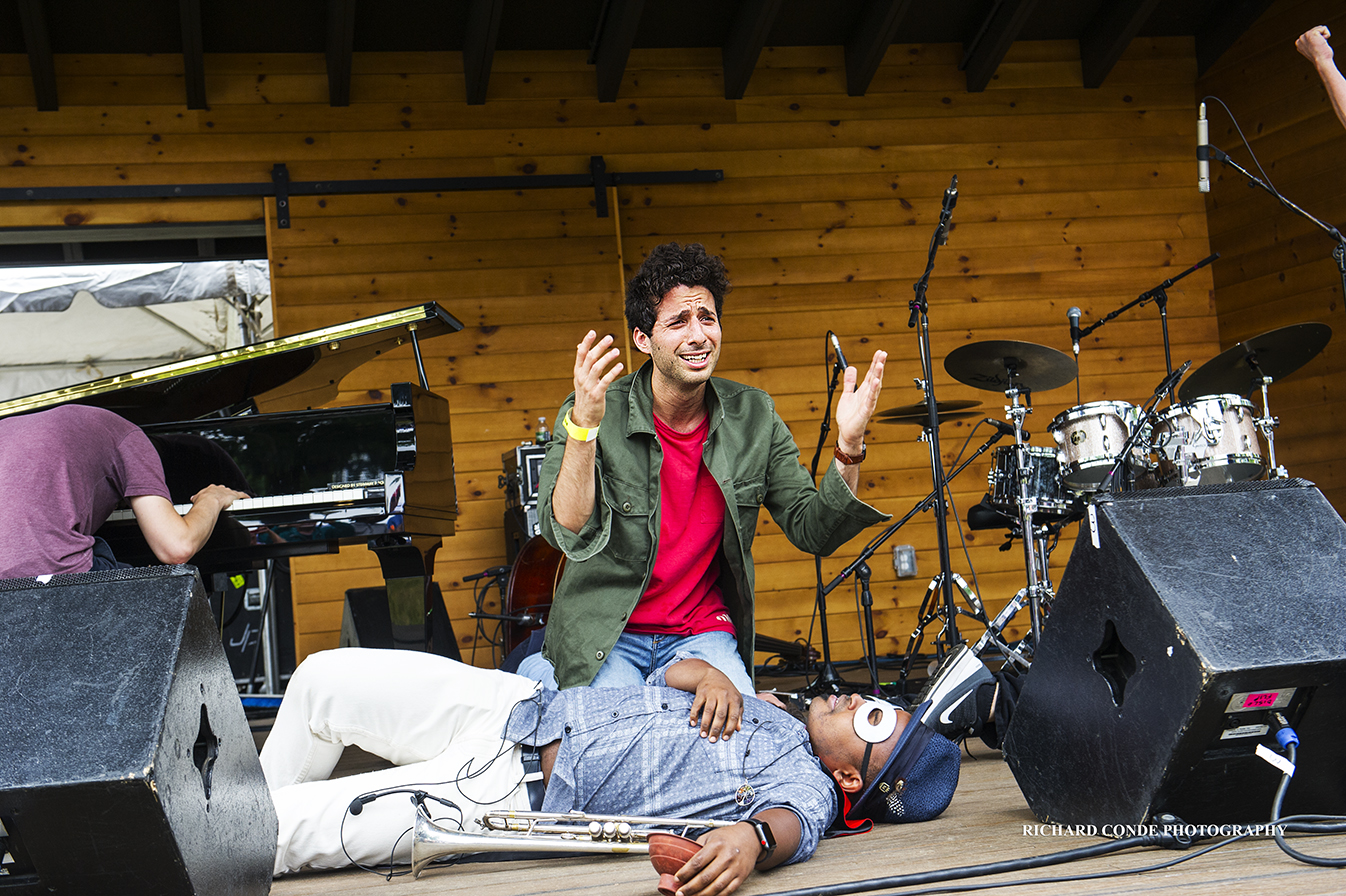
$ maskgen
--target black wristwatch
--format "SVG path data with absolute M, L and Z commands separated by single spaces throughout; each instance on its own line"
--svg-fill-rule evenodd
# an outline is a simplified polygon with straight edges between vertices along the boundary
M 749 818 L 744 821 L 754 828 L 759 845 L 762 851 L 755 864 L 760 864 L 770 858 L 776 849 L 776 841 L 768 823 L 756 818 Z

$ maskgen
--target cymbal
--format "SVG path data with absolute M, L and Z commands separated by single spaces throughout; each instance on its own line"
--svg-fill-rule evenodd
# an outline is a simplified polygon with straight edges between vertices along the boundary
M 911 424 L 924 426 L 928 421 L 928 417 L 923 411 L 920 415 L 893 417 L 878 419 L 872 422 L 884 424 Z M 939 425 L 947 422 L 980 416 L 979 412 L 969 411 L 954 411 L 950 412 L 940 412 L 937 418 Z
M 1331 328 L 1323 323 L 1309 322 L 1279 328 L 1236 344 L 1205 363 L 1190 375 L 1178 390 L 1179 398 L 1185 402 L 1211 394 L 1238 394 L 1246 397 L 1261 387 L 1261 374 L 1279 381 L 1300 368 L 1319 354 L 1331 338 Z
M 894 417 L 906 417 L 919 415 L 923 417 L 927 414 L 927 406 L 925 402 L 901 406 L 878 412 L 874 415 L 879 418 Z M 947 411 L 960 411 L 980 406 L 980 402 L 973 400 L 955 400 L 951 401 L 937 401 L 936 406 L 937 413 L 942 415 Z
M 1002 392 L 1014 385 L 1031 392 L 1051 390 L 1067 384 L 1076 378 L 1076 364 L 1069 355 L 1049 347 L 1027 342 L 992 340 L 961 346 L 946 356 L 945 369 L 955 380 L 979 389 Z

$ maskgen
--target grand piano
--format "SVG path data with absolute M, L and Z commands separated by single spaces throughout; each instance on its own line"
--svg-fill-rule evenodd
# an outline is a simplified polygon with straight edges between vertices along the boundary
M 272 558 L 335 552 L 343 545 L 364 543 L 379 556 L 394 624 L 423 623 L 430 648 L 429 610 L 435 551 L 452 532 L 458 514 L 448 402 L 428 389 L 419 342 L 463 329 L 460 322 L 436 303 L 427 303 L 338 325 L 11 400 L 0 403 L 0 418 L 70 403 L 104 407 L 143 427 L 159 451 L 174 504 L 185 513 L 196 490 L 213 483 L 230 486 L 253 497 L 236 501 L 221 517 L 209 542 L 192 560 L 209 586 L 211 574 L 259 568 Z M 341 380 L 359 365 L 409 343 L 414 350 L 420 383 L 391 383 L 386 401 L 350 407 L 317 408 L 336 397 Z M 119 559 L 139 565 L 156 563 L 128 508 L 116 512 L 97 533 L 108 541 Z

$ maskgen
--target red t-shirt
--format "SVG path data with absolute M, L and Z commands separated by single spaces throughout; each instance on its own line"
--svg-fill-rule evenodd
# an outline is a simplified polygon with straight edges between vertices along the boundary
M 654 423 L 664 453 L 660 473 L 660 530 L 656 557 L 649 585 L 632 614 L 626 629 L 634 633 L 692 635 L 715 631 L 736 633 L 718 586 L 719 564 L 717 560 L 725 523 L 724 497 L 701 457 L 709 431 L 709 417 L 694 431 L 684 434 L 672 430 L 655 416 Z

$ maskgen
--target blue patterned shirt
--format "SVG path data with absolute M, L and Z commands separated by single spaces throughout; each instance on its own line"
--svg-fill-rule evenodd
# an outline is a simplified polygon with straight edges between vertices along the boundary
M 574 810 L 608 815 L 649 815 L 739 821 L 768 808 L 788 808 L 801 820 L 801 842 L 789 862 L 808 860 L 837 809 L 832 779 L 812 753 L 805 726 L 785 712 L 761 700 L 745 696 L 742 728 L 731 737 L 712 743 L 688 722 L 693 695 L 663 686 L 619 689 L 575 688 L 559 691 L 541 689 L 534 700 L 519 703 L 504 731 L 506 740 L 537 746 L 561 740 L 546 792 L 543 811 L 561 813 Z M 741 806 L 734 799 L 745 783 L 751 790 L 751 803 Z M 661 672 L 655 672 L 653 685 L 663 685 Z

